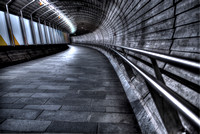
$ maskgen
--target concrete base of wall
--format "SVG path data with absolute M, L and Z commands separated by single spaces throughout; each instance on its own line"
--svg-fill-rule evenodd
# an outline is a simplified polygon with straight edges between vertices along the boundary
M 15 64 L 20 63 L 26 61 L 32 60 L 38 58 L 53 54 L 64 50 L 68 49 L 68 45 L 66 44 L 58 44 L 54 45 L 39 45 L 21 46 L 1 46 L 0 49 L 0 68 Z

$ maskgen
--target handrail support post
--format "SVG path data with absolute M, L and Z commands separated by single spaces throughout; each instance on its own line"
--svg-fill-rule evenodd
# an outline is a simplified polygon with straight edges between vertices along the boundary
M 24 22 L 23 13 L 23 9 L 24 9 L 28 6 L 34 2 L 36 1 L 34 0 L 33 0 L 27 4 L 20 9 L 20 13 L 21 15 L 20 19 L 23 36 L 25 46 L 26 45 L 28 45 L 28 41 L 27 40 L 25 27 Z
M 13 1 L 11 0 L 9 0 L 6 4 L 6 12 L 7 10 L 6 15 L 6 20 L 8 27 L 9 31 L 9 35 L 12 47 L 13 46 L 15 46 L 14 36 L 11 22 L 10 17 L 8 5 Z
M 158 92 L 154 91 L 150 85 L 146 81 L 147 87 L 148 87 L 152 97 L 155 103 L 164 125 L 168 133 L 177 133 L 183 130 L 183 127 L 181 123 L 180 119 L 178 115 L 178 113 L 167 101 L 163 99 Z M 152 58 L 150 58 L 152 63 L 152 66 L 154 70 L 157 80 L 158 80 L 163 83 L 165 83 L 159 68 L 156 60 Z

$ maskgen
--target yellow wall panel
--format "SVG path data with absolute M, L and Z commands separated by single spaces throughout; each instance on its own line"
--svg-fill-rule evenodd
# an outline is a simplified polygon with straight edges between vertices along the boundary
M 0 46 L 7 46 L 7 44 L 1 35 L 0 36 Z
M 14 39 L 15 45 L 20 45 L 15 37 L 14 35 Z

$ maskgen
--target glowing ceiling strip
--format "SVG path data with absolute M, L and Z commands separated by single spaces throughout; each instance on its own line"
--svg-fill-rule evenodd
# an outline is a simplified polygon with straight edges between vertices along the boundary
M 56 9 L 53 5 L 48 2 L 48 0 L 40 0 L 41 4 L 40 2 L 40 5 L 44 5 L 42 4 L 47 5 L 48 4 L 49 5 L 48 8 L 53 9 L 54 9 L 54 13 L 55 11 L 58 15 L 58 19 L 61 19 L 59 18 L 63 19 L 63 20 L 69 27 L 71 31 L 71 33 L 75 33 L 76 29 L 76 26 L 71 22 L 73 21 L 68 18 L 67 17 L 67 16 L 63 14 L 60 10 Z

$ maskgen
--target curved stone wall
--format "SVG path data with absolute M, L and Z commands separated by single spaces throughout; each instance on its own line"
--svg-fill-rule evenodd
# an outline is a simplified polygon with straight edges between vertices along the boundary
M 119 1 L 111 2 L 106 15 L 102 23 L 97 30 L 92 33 L 77 37 L 73 37 L 73 42 L 97 44 L 110 44 L 126 46 L 150 50 L 158 51 L 169 54 L 174 55 L 189 57 L 195 59 L 200 59 L 199 52 L 199 29 L 200 21 L 199 19 L 200 15 L 199 10 L 200 8 L 198 0 L 161 0 L 123 0 Z
M 121 0 L 117 0 L 110 3 L 107 7 L 107 13 L 102 23 L 94 32 L 80 36 L 72 36 L 72 42 L 75 43 L 109 45 L 116 45 L 125 46 L 159 52 L 176 56 L 178 56 L 197 61 L 200 61 L 200 49 L 199 45 L 200 33 L 200 4 L 198 0 Z M 158 129 L 162 129 L 163 124 L 156 109 L 155 108 L 150 94 L 148 88 L 139 75 L 135 71 L 134 74 L 130 81 L 134 86 L 134 90 L 138 91 L 139 100 L 143 101 L 143 109 L 149 109 L 147 110 L 155 121 Z M 163 74 L 163 77 L 166 85 L 195 106 L 200 108 L 199 99 L 199 93 L 192 89 L 186 84 L 182 83 Z M 198 74 L 193 73 L 162 62 L 158 62 L 159 67 L 165 71 L 175 74 L 176 77 L 182 78 L 195 84 L 199 85 L 200 78 Z M 140 62 L 129 57 L 136 64 L 146 70 L 155 77 L 153 69 Z M 133 53 L 133 55 L 144 60 L 148 63 L 152 63 L 149 58 Z M 182 121 L 183 126 L 189 131 L 193 133 L 195 131 L 188 124 Z M 139 117 L 136 112 L 137 119 L 141 121 L 143 117 Z M 143 130 L 148 126 L 143 126 Z M 143 133 L 148 131 L 147 128 Z M 142 124 L 140 124 L 141 128 Z

